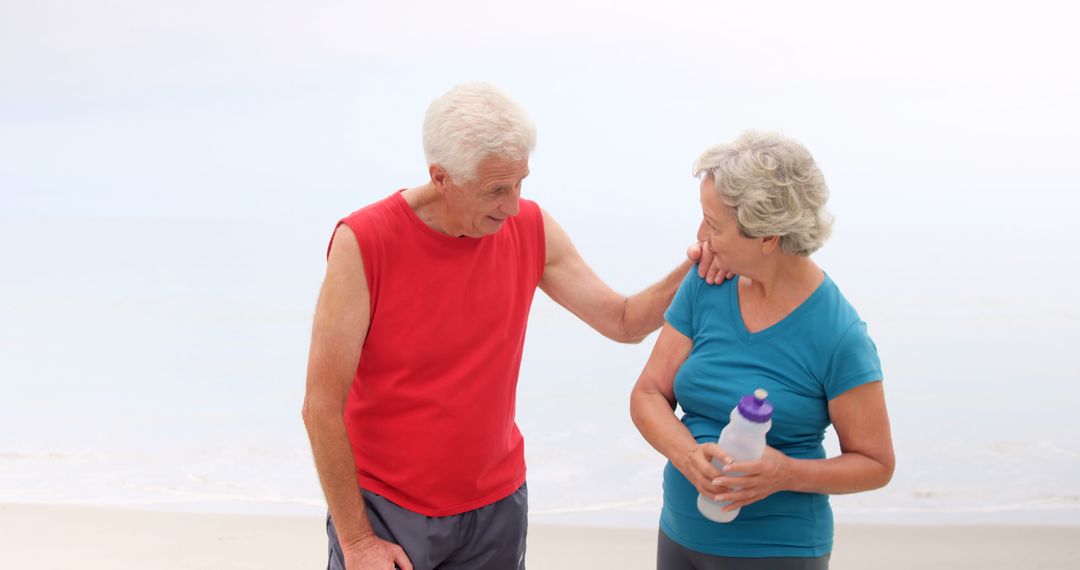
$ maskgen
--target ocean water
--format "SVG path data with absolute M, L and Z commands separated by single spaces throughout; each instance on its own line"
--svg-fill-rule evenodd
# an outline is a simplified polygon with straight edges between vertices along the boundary
M 0 231 L 4 276 L 0 284 L 0 502 L 71 503 L 172 510 L 259 513 L 321 513 L 325 509 L 300 416 L 310 322 L 331 223 L 273 223 L 167 220 L 23 218 L 6 220 Z M 1076 414 L 1080 371 L 1075 354 L 1080 310 L 1070 286 L 1044 287 L 1038 296 L 1024 289 L 1025 278 L 997 271 L 994 260 L 929 260 L 891 228 L 838 225 L 835 237 L 817 257 L 868 321 L 883 360 L 898 466 L 893 482 L 881 491 L 832 498 L 838 522 L 1034 522 L 1080 525 L 1080 414 Z M 533 521 L 647 527 L 656 524 L 663 459 L 641 438 L 628 418 L 628 396 L 655 338 L 636 345 L 618 345 L 604 339 L 538 292 L 530 322 L 519 386 L 518 423 L 525 434 Z M 633 231 L 639 219 L 568 214 L 562 221 L 599 274 L 624 292 L 642 288 L 677 263 L 693 223 L 692 202 L 683 219 L 656 220 L 647 235 Z M 1013 263 L 1004 241 L 990 256 Z M 829 433 L 828 450 L 838 453 L 834 435 Z

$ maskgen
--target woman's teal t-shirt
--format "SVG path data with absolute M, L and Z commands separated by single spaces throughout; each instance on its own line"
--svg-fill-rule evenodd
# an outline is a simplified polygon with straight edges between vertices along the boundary
M 766 443 L 789 456 L 804 459 L 824 459 L 823 433 L 830 424 L 827 401 L 856 386 L 882 379 L 880 361 L 865 324 L 828 276 L 812 295 L 779 323 L 751 335 L 745 327 L 739 308 L 737 278 L 709 287 L 694 268 L 686 276 L 664 317 L 670 325 L 693 341 L 691 352 L 674 379 L 674 394 L 684 413 L 682 421 L 699 443 L 716 442 L 739 398 L 759 388 L 767 389 L 774 412 Z M 704 518 L 696 508 L 697 491 L 669 461 L 664 471 L 664 502 L 659 526 L 672 540 L 690 549 L 718 556 L 741 557 L 817 557 L 832 551 L 833 521 L 827 495 L 783 491 L 742 508 L 737 518 L 729 523 L 716 523 Z

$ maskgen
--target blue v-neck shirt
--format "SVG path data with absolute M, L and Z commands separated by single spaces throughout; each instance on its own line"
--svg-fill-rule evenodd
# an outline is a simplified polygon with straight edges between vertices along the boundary
M 694 342 L 691 352 L 674 379 L 674 394 L 684 413 L 682 421 L 699 443 L 716 442 L 739 398 L 761 387 L 767 390 L 775 412 L 766 443 L 789 456 L 802 459 L 821 459 L 826 457 L 822 443 L 825 430 L 830 424 L 827 401 L 856 386 L 882 379 L 880 361 L 865 324 L 828 275 L 811 296 L 780 322 L 753 335 L 746 329 L 739 307 L 737 278 L 709 287 L 694 267 L 685 278 L 664 317 L 671 326 Z M 696 508 L 697 491 L 669 461 L 664 471 L 664 503 L 659 527 L 671 538 L 689 549 L 719 556 L 742 557 L 817 557 L 832 551 L 833 519 L 827 495 L 782 491 L 745 507 L 732 523 L 716 523 L 704 518 Z

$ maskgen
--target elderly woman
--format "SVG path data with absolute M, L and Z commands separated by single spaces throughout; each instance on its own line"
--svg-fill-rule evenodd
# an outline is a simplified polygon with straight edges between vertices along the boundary
M 691 269 L 665 315 L 666 322 L 631 396 L 631 413 L 636 426 L 652 446 L 670 460 L 664 472 L 664 501 L 660 521 L 658 569 L 826 569 L 832 548 L 833 522 L 828 494 L 861 492 L 885 486 L 892 476 L 894 460 L 879 359 L 866 326 L 832 280 L 809 257 L 829 236 L 831 219 L 825 209 L 828 189 L 809 152 L 802 145 L 776 134 L 745 132 L 733 143 L 708 148 L 695 163 L 695 175 L 701 177 L 700 198 L 704 218 L 698 238 L 738 277 L 713 287 Z M 756 461 L 734 462 L 716 442 L 739 398 L 764 387 L 775 410 L 764 454 Z M 732 523 L 717 523 L 703 517 L 696 505 L 698 493 L 742 509 Z M 827 459 L 821 441 L 830 422 L 835 427 L 842 453 Z M 678 404 L 684 410 L 681 420 L 673 412 Z

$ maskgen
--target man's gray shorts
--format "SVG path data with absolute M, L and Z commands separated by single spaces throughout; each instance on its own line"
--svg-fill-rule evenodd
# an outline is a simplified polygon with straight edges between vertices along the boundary
M 401 546 L 416 570 L 450 570 L 457 569 L 524 570 L 527 526 L 527 488 L 524 484 L 511 495 L 495 503 L 461 514 L 443 517 L 430 517 L 407 510 L 378 495 L 362 490 L 368 516 L 376 536 Z M 327 516 L 327 532 L 329 540 L 329 555 L 328 570 L 344 570 L 343 555 L 331 517 Z

